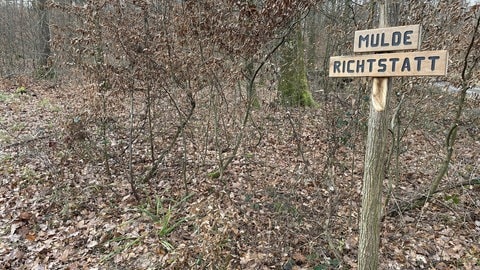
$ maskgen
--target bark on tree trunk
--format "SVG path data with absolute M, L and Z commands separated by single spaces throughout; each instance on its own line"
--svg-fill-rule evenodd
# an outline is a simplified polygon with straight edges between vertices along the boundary
M 365 157 L 362 196 L 362 206 L 360 220 L 360 229 L 358 261 L 358 270 L 374 270 L 378 269 L 379 260 L 380 224 L 382 201 L 382 191 L 385 169 L 387 129 L 388 93 L 391 87 L 391 80 L 388 78 L 374 78 L 373 85 L 368 126 L 368 133 Z M 378 1 L 380 16 L 379 27 L 388 27 L 387 11 L 388 1 Z M 382 102 L 383 99 L 385 102 L 382 106 L 378 106 L 375 102 Z M 386 94 L 386 99 L 382 98 Z M 383 107 L 383 111 L 378 109 Z M 386 93 L 381 92 L 386 90 Z
M 365 158 L 363 186 L 362 193 L 362 205 L 360 221 L 360 232 L 359 253 L 358 258 L 360 270 L 367 269 L 378 269 L 378 254 L 380 238 L 380 224 L 382 200 L 382 185 L 384 178 L 385 161 L 386 155 L 387 116 L 386 110 L 377 112 L 371 104 L 368 126 L 368 134 Z
M 51 53 L 50 44 L 50 39 L 49 20 L 46 7 L 46 0 L 37 0 L 37 9 L 39 20 L 39 30 L 40 34 L 39 39 L 39 68 L 43 70 L 42 74 L 47 71 L 49 67 L 48 64 L 48 59 Z
M 304 46 L 303 35 L 301 26 L 298 22 L 289 40 L 284 45 L 282 52 L 282 58 L 280 70 L 280 79 L 278 87 L 281 96 L 281 100 L 284 105 L 295 106 L 314 106 L 315 104 L 308 85 L 304 53 Z

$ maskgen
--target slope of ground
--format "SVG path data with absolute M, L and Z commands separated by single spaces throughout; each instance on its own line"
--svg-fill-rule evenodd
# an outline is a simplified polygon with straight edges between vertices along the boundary
M 167 158 L 153 179 L 145 183 L 137 183 L 144 200 L 139 204 L 132 194 L 129 179 L 129 168 L 123 162 L 112 159 L 109 176 L 102 161 L 102 143 L 96 139 L 89 125 L 82 125 L 89 113 L 80 101 L 89 97 L 76 85 L 25 80 L 0 83 L 0 242 L 0 265 L 5 269 L 338 269 L 355 269 L 358 240 L 358 228 L 366 118 L 364 111 L 333 109 L 331 104 L 315 109 L 285 109 L 267 105 L 253 112 L 252 119 L 258 124 L 250 127 L 247 139 L 229 168 L 220 179 L 211 174 L 215 162 L 215 152 L 208 149 L 191 150 L 190 158 L 182 165 L 181 156 L 173 154 Z M 480 269 L 480 186 L 472 184 L 448 188 L 453 184 L 480 177 L 479 101 L 471 100 L 467 105 L 449 174 L 442 183 L 440 192 L 423 208 L 405 212 L 398 216 L 384 218 L 382 226 L 381 269 Z M 445 137 L 450 125 L 453 97 L 432 90 L 428 98 L 413 97 L 405 105 L 404 127 L 408 127 L 402 139 L 397 162 L 393 154 L 385 188 L 392 187 L 390 207 L 418 196 L 428 188 L 443 157 Z M 133 168 L 139 172 L 149 169 L 139 154 Z M 186 131 L 193 133 L 203 123 L 194 118 Z M 112 146 L 121 145 L 125 138 L 112 134 Z M 184 176 L 182 166 L 189 168 Z

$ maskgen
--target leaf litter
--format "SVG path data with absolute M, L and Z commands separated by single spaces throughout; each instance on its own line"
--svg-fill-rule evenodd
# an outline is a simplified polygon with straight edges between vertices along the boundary
M 17 94 L 18 84 L 2 80 L 0 151 L 2 184 L 0 188 L 0 265 L 6 269 L 315 269 L 356 269 L 363 150 L 365 130 L 347 139 L 352 145 L 339 145 L 333 160 L 329 154 L 333 137 L 348 131 L 344 128 L 332 133 L 322 108 L 313 110 L 288 108 L 289 114 L 297 125 L 296 138 L 283 109 L 264 107 L 254 112 L 252 117 L 264 126 L 261 134 L 252 128 L 253 139 L 245 142 L 239 155 L 219 180 L 207 176 L 215 162 L 215 152 L 201 158 L 201 151 L 192 155 L 187 166 L 199 168 L 187 176 L 190 181 L 187 195 L 181 182 L 178 156 L 172 155 L 155 178 L 154 189 L 160 191 L 141 205 L 134 201 L 127 179 L 127 169 L 120 162 L 112 165 L 112 177 L 105 176 L 102 163 L 96 162 L 99 149 L 85 141 L 70 141 L 66 124 L 74 110 L 72 100 L 81 91 L 78 85 L 52 85 L 48 82 L 28 81 L 22 84 L 25 90 Z M 396 217 L 385 217 L 382 224 L 380 259 L 382 269 L 480 269 L 480 215 L 479 186 L 469 185 L 439 193 L 426 207 L 404 213 Z M 442 135 L 431 131 L 446 127 L 432 119 L 437 112 L 427 104 L 423 106 L 425 123 L 417 122 L 406 135 L 400 165 L 401 181 L 395 184 L 393 203 L 412 198 L 425 191 L 433 177 L 440 158 Z M 462 175 L 477 179 L 480 169 L 479 138 L 463 132 L 460 136 L 450 173 L 443 183 L 445 187 L 461 180 Z M 126 138 L 114 137 L 120 145 Z M 135 168 L 141 171 L 143 165 L 139 162 Z M 366 121 L 360 115 L 358 121 Z M 198 164 L 204 159 L 204 167 Z

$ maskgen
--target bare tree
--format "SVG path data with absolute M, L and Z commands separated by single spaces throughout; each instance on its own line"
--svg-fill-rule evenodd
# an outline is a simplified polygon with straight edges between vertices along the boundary
M 51 54 L 50 39 L 50 27 L 48 10 L 47 6 L 47 0 L 36 0 L 34 4 L 35 4 L 35 8 L 39 21 L 38 25 L 39 29 L 38 52 L 38 64 L 37 71 L 39 76 L 42 77 L 48 76 L 50 71 L 51 66 L 49 62 L 49 58 Z

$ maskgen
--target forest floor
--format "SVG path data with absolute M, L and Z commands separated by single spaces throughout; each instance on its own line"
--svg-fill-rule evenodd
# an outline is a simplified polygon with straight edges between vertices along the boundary
M 337 112 L 333 117 L 326 113 L 326 108 L 305 109 L 285 108 L 267 105 L 253 111 L 252 116 L 259 126 L 220 179 L 211 174 L 213 160 L 193 158 L 186 164 L 179 162 L 181 156 L 169 156 L 155 177 L 147 183 L 137 183 L 140 194 L 144 189 L 155 190 L 138 203 L 132 194 L 128 163 L 111 161 L 109 177 L 101 158 L 101 144 L 89 137 L 89 128 L 77 125 L 84 119 L 74 114 L 85 97 L 77 86 L 50 82 L 2 80 L 0 86 L 0 269 L 355 269 L 358 244 L 358 219 L 361 202 L 366 113 Z M 439 190 L 424 207 L 384 217 L 381 228 L 380 269 L 480 269 L 480 185 L 466 182 L 480 177 L 480 101 L 469 100 L 465 108 L 449 172 L 441 183 Z M 397 162 L 396 155 L 392 154 L 383 195 L 392 194 L 385 212 L 426 193 L 445 155 L 445 138 L 451 126 L 453 95 L 430 89 L 429 96 L 419 100 L 415 95 L 406 103 L 403 122 L 408 128 L 402 139 Z M 137 157 L 134 170 L 145 171 L 141 158 Z M 182 165 L 191 168 L 185 174 Z

